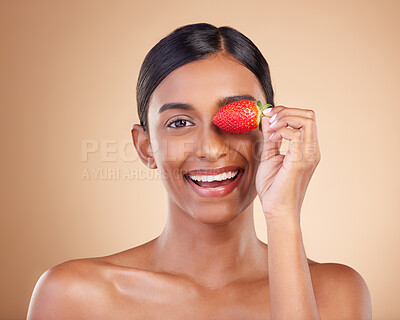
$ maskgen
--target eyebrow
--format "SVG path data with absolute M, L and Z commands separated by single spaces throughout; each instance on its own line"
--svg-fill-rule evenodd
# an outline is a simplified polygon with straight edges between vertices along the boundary
M 242 95 L 237 95 L 233 96 L 223 97 L 217 100 L 218 109 L 230 103 L 242 100 L 249 100 L 255 102 L 257 102 L 257 98 L 256 100 L 253 96 L 246 94 Z M 172 109 L 191 110 L 195 110 L 195 108 L 191 105 L 186 103 L 170 102 L 172 103 L 167 103 L 162 105 L 159 110 L 158 112 L 159 114 L 167 110 Z

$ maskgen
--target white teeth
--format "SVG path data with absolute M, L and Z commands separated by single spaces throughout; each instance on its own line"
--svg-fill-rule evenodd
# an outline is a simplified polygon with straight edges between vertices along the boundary
M 238 171 L 233 171 L 235 172 L 225 172 L 221 174 L 215 175 L 203 175 L 199 176 L 189 175 L 189 176 L 192 180 L 199 181 L 209 182 L 214 181 L 220 181 L 233 178 L 234 177 L 238 174 Z

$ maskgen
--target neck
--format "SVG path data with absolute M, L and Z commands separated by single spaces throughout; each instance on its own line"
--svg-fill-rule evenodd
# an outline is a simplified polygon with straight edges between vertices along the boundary
M 224 224 L 205 224 L 194 219 L 182 210 L 174 203 L 170 201 L 169 206 L 168 220 L 162 233 L 156 240 L 155 245 L 157 265 L 160 266 L 160 271 L 183 276 L 207 288 L 217 288 L 222 287 L 237 280 L 248 281 L 267 277 L 267 253 L 266 244 L 260 241 L 257 237 L 254 225 L 253 210 L 253 203 L 248 207 L 233 220 Z

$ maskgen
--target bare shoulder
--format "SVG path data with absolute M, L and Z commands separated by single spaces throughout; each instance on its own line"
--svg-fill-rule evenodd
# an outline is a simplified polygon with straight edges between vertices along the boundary
M 86 319 L 90 318 L 103 319 L 117 318 L 125 312 L 131 312 L 120 307 L 122 300 L 126 306 L 137 307 L 138 295 L 144 284 L 150 284 L 155 287 L 162 287 L 163 279 L 151 270 L 151 247 L 153 240 L 139 246 L 107 256 L 72 260 L 61 263 L 49 269 L 43 273 L 37 282 L 32 295 L 28 311 L 27 320 L 44 319 Z
M 362 276 L 354 269 L 347 265 L 336 263 L 311 263 L 310 270 L 314 290 L 320 314 L 322 319 L 359 319 L 366 320 L 372 318 L 371 311 L 371 300 L 368 287 Z
M 101 306 L 102 301 L 106 301 L 109 295 L 113 290 L 112 283 L 107 281 L 106 262 L 95 258 L 90 258 L 86 259 L 79 259 L 67 261 L 57 265 L 49 269 L 43 273 L 37 282 L 32 295 L 28 311 L 27 320 L 42 319 L 73 319 L 88 318 L 93 315 L 92 310 L 88 306 L 93 305 L 91 301 L 98 301 L 95 305 Z

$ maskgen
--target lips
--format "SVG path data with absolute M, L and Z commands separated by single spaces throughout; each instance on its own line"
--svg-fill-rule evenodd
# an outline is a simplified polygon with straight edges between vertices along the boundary
M 235 166 L 228 166 L 223 168 L 211 169 L 199 169 L 188 171 L 188 173 L 184 174 L 185 179 L 194 191 L 194 192 L 203 197 L 211 198 L 224 196 L 232 192 L 237 186 L 240 182 L 243 175 L 244 171 L 241 167 Z M 193 176 L 196 175 L 215 175 L 230 171 L 233 172 L 238 170 L 238 174 L 233 178 L 228 180 L 229 181 L 227 184 L 227 180 L 219 182 L 220 181 L 215 181 L 208 183 L 209 187 L 202 186 L 194 182 L 189 176 L 189 174 Z

